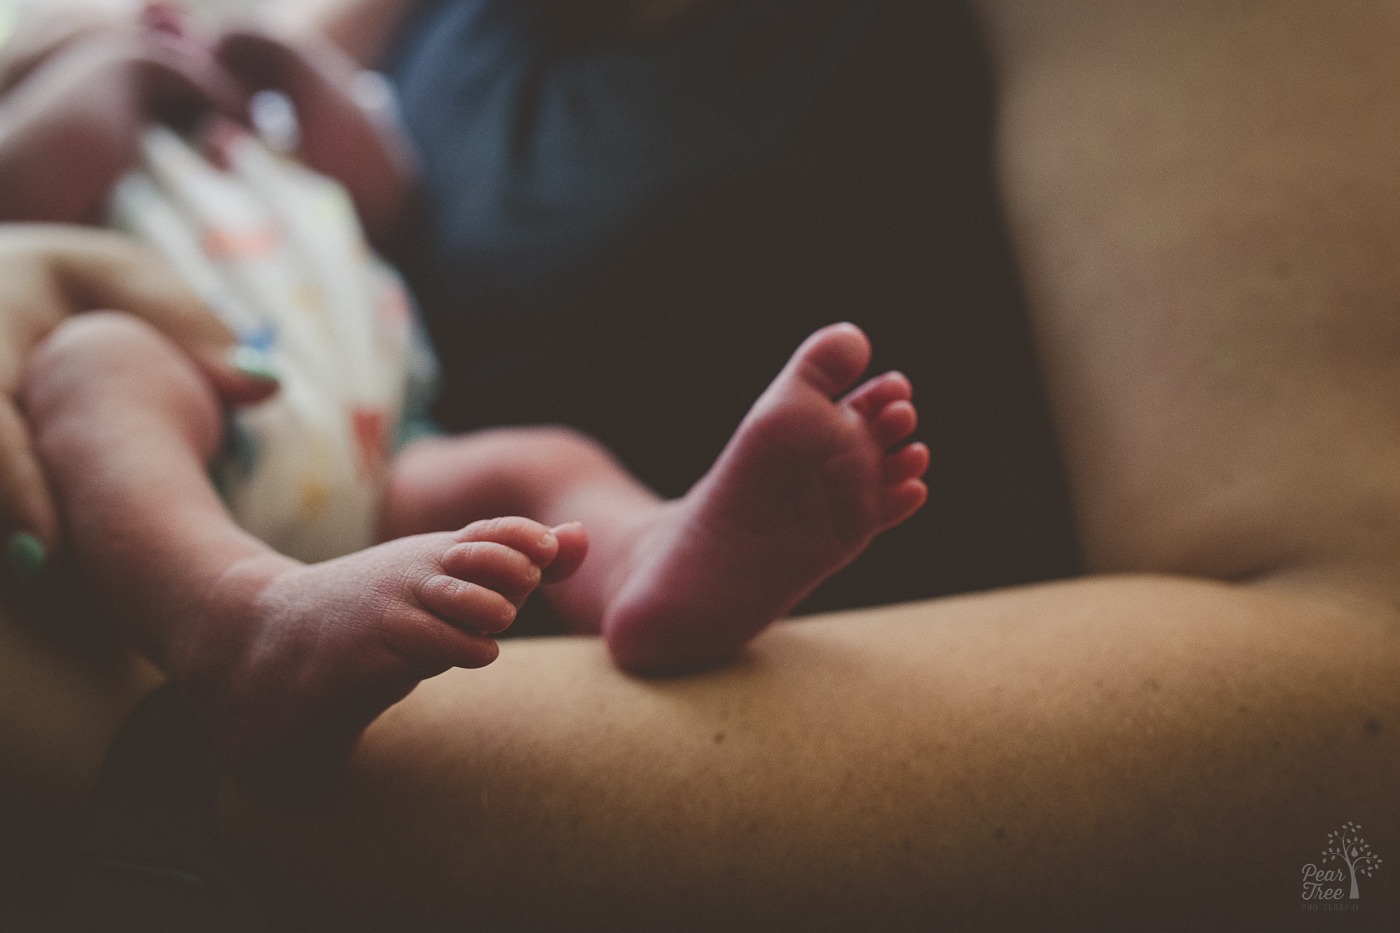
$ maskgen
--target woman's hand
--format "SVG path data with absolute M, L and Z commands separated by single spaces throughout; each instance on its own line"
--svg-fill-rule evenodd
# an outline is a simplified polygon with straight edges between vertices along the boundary
M 0 541 L 13 572 L 35 573 L 60 539 L 58 512 L 15 396 L 30 352 L 67 315 L 94 309 L 116 309 L 136 315 L 160 330 L 195 360 L 221 396 L 230 403 L 248 403 L 268 397 L 277 387 L 261 359 L 251 359 L 237 348 L 233 333 L 207 310 L 201 301 L 157 255 L 124 236 L 104 231 L 53 225 L 0 225 Z

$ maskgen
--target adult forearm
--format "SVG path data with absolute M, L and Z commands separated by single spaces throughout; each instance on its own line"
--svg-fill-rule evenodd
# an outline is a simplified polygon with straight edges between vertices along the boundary
M 1343 605 L 1178 579 L 1124 578 L 1071 583 L 838 616 L 778 627 L 733 668 L 681 681 L 633 680 L 612 671 L 600 644 L 574 639 L 508 644 L 493 667 L 431 680 L 370 729 L 350 772 L 325 785 L 230 797 L 225 823 L 304 929 L 439 929 L 467 920 L 477 929 L 901 929 L 1130 928 L 1134 922 L 1194 919 L 1193 929 L 1233 929 L 1300 916 L 1299 873 L 1341 818 L 1363 823 L 1376 850 L 1400 849 L 1400 823 L 1390 796 L 1400 764 L 1400 649 L 1393 617 L 1360 613 Z
M 227 789 L 222 826 L 301 930 L 511 928 L 752 929 L 1104 928 L 1191 921 L 1191 929 L 1286 928 L 1303 914 L 1301 873 L 1342 819 L 1360 822 L 1377 852 L 1400 850 L 1400 822 L 1390 798 L 1400 765 L 1400 649 L 1394 616 L 1359 611 L 1352 605 L 1163 577 L 1078 582 L 831 617 L 774 629 L 735 667 L 680 681 L 642 681 L 619 676 L 595 640 L 563 639 L 508 644 L 496 666 L 431 680 L 372 728 L 348 770 L 301 786 L 290 780 Z M 42 636 L 11 614 L 0 615 L 5 837 L 59 842 L 81 808 L 116 725 L 154 677 L 147 668 L 74 646 L 45 619 Z

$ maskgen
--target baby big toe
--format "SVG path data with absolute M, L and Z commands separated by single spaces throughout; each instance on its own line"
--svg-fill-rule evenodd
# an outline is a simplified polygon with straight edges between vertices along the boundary
M 827 326 L 809 337 L 794 354 L 789 364 L 789 373 L 795 372 L 803 379 L 818 389 L 829 398 L 834 398 L 851 387 L 869 365 L 871 350 L 869 339 L 854 325 L 846 323 Z
M 542 567 L 550 564 L 558 554 L 559 543 L 555 530 L 536 521 L 516 516 L 507 516 L 477 521 L 454 533 L 453 538 L 460 543 L 477 543 L 492 542 L 520 552 L 529 560 Z
M 581 565 L 588 551 L 588 535 L 582 523 L 573 522 L 558 526 L 554 530 L 558 543 L 558 551 L 555 559 L 544 568 L 543 575 L 544 582 L 551 583 L 559 582 L 571 576 Z

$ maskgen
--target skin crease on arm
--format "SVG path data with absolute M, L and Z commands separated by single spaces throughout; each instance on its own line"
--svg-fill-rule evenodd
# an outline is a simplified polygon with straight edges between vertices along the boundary
M 768 632 L 738 664 L 702 677 L 652 682 L 617 675 L 594 640 L 509 642 L 493 667 L 432 679 L 371 727 L 346 772 L 332 778 L 228 786 L 221 817 L 229 838 L 302 929 L 598 928 L 831 929 L 1182 929 L 1284 929 L 1303 920 L 1301 873 L 1344 820 L 1359 822 L 1377 853 L 1400 852 L 1400 732 L 1399 455 L 1400 369 L 1393 311 L 1400 255 L 1400 175 L 1396 171 L 1399 14 L 1386 4 L 985 2 L 981 6 L 999 59 L 1003 176 L 1091 562 L 1114 575 L 805 621 Z M 119 702 L 46 673 L 63 659 L 16 636 L 0 748 L 7 784 L 46 765 L 76 788 L 101 754 L 98 739 Z M 96 726 L 52 752 L 14 737 L 57 714 Z M 1362 891 L 1374 920 L 1400 908 L 1400 887 L 1382 871 Z M 130 697 L 129 679 L 108 686 L 107 696 Z

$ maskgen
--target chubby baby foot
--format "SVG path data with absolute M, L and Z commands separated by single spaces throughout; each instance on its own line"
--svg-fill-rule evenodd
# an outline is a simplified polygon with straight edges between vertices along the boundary
M 638 544 L 636 561 L 604 616 L 602 630 L 615 659 L 625 668 L 642 671 L 684 670 L 722 660 L 795 605 L 819 583 L 857 557 L 877 534 L 908 519 L 928 497 L 922 478 L 930 458 L 926 446 L 907 442 L 918 421 L 910 384 L 900 373 L 886 373 L 851 389 L 870 363 L 871 349 L 867 337 L 852 324 L 838 324 L 810 336 L 753 407 L 711 470 L 685 497 L 670 504 Z
M 218 748 L 233 761 L 312 744 L 322 747 L 349 743 L 385 709 L 406 695 L 418 682 L 453 667 L 477 668 L 493 662 L 499 652 L 493 637 L 511 625 L 520 606 L 542 580 L 566 577 L 578 566 L 586 549 L 586 536 L 577 524 L 553 529 L 519 517 L 477 522 L 458 531 L 402 538 L 321 564 L 305 565 L 269 552 L 238 562 L 221 577 L 170 657 L 175 677 L 211 729 Z

